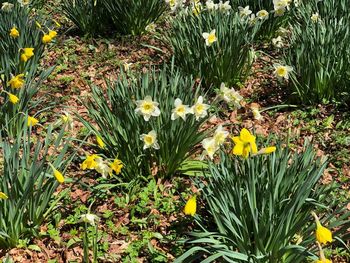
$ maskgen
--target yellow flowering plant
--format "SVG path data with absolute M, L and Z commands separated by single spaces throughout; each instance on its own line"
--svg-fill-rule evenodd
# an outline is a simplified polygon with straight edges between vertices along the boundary
M 92 123 L 82 118 L 81 119 L 84 124 L 100 140 L 95 150 L 105 155 L 107 159 L 114 159 L 117 155 L 123 164 L 123 168 L 119 177 L 126 181 L 145 176 L 151 175 L 162 178 L 169 178 L 173 176 L 180 170 L 183 163 L 196 151 L 196 146 L 212 131 L 200 129 L 203 123 L 210 117 L 209 108 L 206 97 L 200 93 L 199 85 L 193 79 L 183 76 L 171 66 L 171 68 L 164 67 L 159 73 L 154 68 L 146 73 L 134 76 L 131 80 L 122 73 L 115 83 L 108 83 L 106 93 L 97 87 L 92 86 L 92 97 L 86 105 Z M 100 148 L 102 140 L 104 148 Z M 194 92 L 187 92 L 190 88 Z
M 56 206 L 55 198 L 57 201 L 65 192 L 60 193 L 57 197 L 54 193 L 59 184 L 63 184 L 69 181 L 65 171 L 67 167 L 74 157 L 74 154 L 67 154 L 70 147 L 70 138 L 66 138 L 64 128 L 57 132 L 53 133 L 53 127 L 50 125 L 46 131 L 46 137 L 42 138 L 37 138 L 31 134 L 31 129 L 27 127 L 27 123 L 22 123 L 21 129 L 14 138 L 7 138 L 0 136 L 0 161 L 3 166 L 0 172 L 0 212 L 1 216 L 0 225 L 0 248 L 4 249 L 16 247 L 21 240 L 38 235 L 39 227 L 52 213 Z M 59 151 L 52 151 L 58 147 Z
M 316 240 L 323 243 L 327 243 L 333 239 L 339 241 L 338 245 L 349 237 L 347 231 L 350 225 L 350 211 L 346 208 L 347 202 L 341 203 L 337 200 L 332 200 L 329 196 L 336 186 L 332 185 L 325 186 L 320 183 L 320 179 L 328 163 L 318 158 L 312 146 L 306 144 L 303 152 L 295 153 L 287 148 L 282 148 L 280 143 L 276 148 L 266 147 L 264 151 L 271 154 L 258 154 L 252 158 L 238 158 L 230 153 L 221 152 L 220 162 L 209 162 L 208 171 L 203 172 L 204 182 L 202 178 L 196 180 L 196 186 L 201 192 L 201 198 L 205 206 L 200 209 L 207 212 L 202 215 L 198 213 L 194 220 L 198 225 L 185 242 L 188 248 L 174 263 L 195 262 L 191 259 L 206 258 L 206 262 L 251 262 L 251 258 L 255 258 L 257 262 L 271 262 L 300 263 L 305 262 L 309 259 L 318 261 L 318 251 L 314 244 Z M 315 224 L 310 212 L 319 207 L 326 207 L 333 208 L 326 211 L 321 224 L 317 218 L 317 227 L 315 235 Z M 190 198 L 185 207 L 185 213 L 192 216 L 195 212 L 196 208 L 194 200 Z M 242 141 L 259 144 L 247 130 L 240 135 Z M 330 262 L 321 256 L 319 262 Z M 334 229 L 333 238 L 331 232 L 327 229 Z

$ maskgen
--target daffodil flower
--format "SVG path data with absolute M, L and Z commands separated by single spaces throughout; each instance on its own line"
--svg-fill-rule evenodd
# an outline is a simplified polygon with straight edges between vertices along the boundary
M 117 175 L 120 174 L 123 167 L 123 165 L 122 161 L 117 158 L 115 158 L 115 159 L 110 165 L 110 167 Z
M 64 183 L 65 180 L 64 177 L 61 172 L 58 171 L 53 165 L 49 163 L 49 165 L 53 171 L 53 174 L 56 179 L 60 184 Z
M 144 150 L 149 148 L 153 148 L 157 150 L 161 148 L 160 147 L 157 141 L 157 135 L 155 131 L 153 130 L 146 134 L 142 134 L 140 137 L 140 139 L 144 142 L 144 146 L 143 148 Z
M 96 164 L 95 169 L 97 172 L 101 174 L 103 178 L 107 178 L 107 176 L 112 174 L 112 168 L 100 157 L 95 159 Z
M 11 87 L 12 88 L 17 89 L 21 88 L 24 84 L 24 74 L 19 74 L 15 76 L 9 81 L 8 81 L 7 85 Z
M 160 110 L 158 107 L 159 104 L 156 102 L 154 102 L 150 96 L 146 96 L 144 100 L 140 100 L 136 101 L 137 109 L 136 107 L 135 112 L 142 115 L 145 121 L 149 121 L 149 120 L 151 117 L 152 116 L 156 117 L 160 115 Z
M 218 5 L 218 9 L 222 12 L 227 12 L 231 10 L 231 8 L 230 1 L 225 1 L 224 4 L 221 0 Z
M 187 105 L 183 105 L 182 100 L 178 98 L 177 98 L 174 103 L 175 108 L 172 111 L 171 120 L 175 120 L 180 117 L 181 118 L 185 121 L 186 119 L 186 115 L 192 112 L 189 106 Z
M 234 90 L 234 88 L 229 89 L 228 86 L 227 88 L 223 82 L 220 87 L 220 95 L 224 101 L 230 105 L 232 105 L 236 108 L 238 109 L 241 108 L 241 104 L 240 103 L 243 98 L 238 92 Z
M 27 62 L 30 58 L 34 56 L 34 48 L 23 48 L 21 56 L 21 60 L 24 62 Z
M 81 165 L 81 169 L 83 170 L 90 169 L 95 169 L 97 165 L 97 164 L 96 160 L 100 158 L 101 158 L 101 157 L 95 154 L 91 154 L 93 155 L 87 155 L 85 160 L 84 161 Z
M 49 31 L 48 35 L 53 39 L 57 36 L 57 32 L 54 30 L 49 30 Z
M 11 12 L 14 6 L 13 4 L 8 2 L 6 2 L 2 3 L 2 5 L 1 10 L 8 13 Z
M 195 116 L 196 120 L 200 120 L 198 119 L 203 118 L 208 115 L 207 110 L 209 109 L 209 105 L 203 103 L 203 97 L 201 96 L 199 96 L 196 103 L 191 108 L 191 110 Z
M 215 131 L 213 137 L 214 140 L 217 145 L 222 145 L 225 141 L 229 134 L 229 132 L 224 130 L 222 125 L 219 125 Z
M 205 150 L 203 154 L 206 155 L 208 155 L 210 159 L 213 159 L 214 155 L 219 148 L 219 147 L 214 138 L 207 138 L 202 141 L 202 146 L 204 149 Z
M 5 193 L 0 191 L 0 199 L 6 200 L 7 198 L 8 200 L 8 197 Z
M 283 40 L 281 36 L 279 36 L 275 38 L 272 38 L 272 43 L 275 47 L 279 48 L 283 47 L 284 43 L 283 45 Z
M 8 93 L 9 99 L 9 101 L 13 104 L 17 104 L 19 102 L 19 98 L 15 95 L 11 93 Z
M 276 151 L 276 147 L 274 146 L 270 146 L 265 148 L 260 149 L 258 153 L 256 154 L 268 154 L 272 153 Z
M 320 19 L 320 17 L 318 13 L 317 12 L 313 14 L 312 13 L 311 19 L 313 23 L 317 23 Z
M 42 42 L 43 44 L 47 44 L 51 42 L 52 41 L 52 37 L 48 34 L 44 34 L 42 38 Z
M 316 236 L 316 240 L 321 244 L 327 244 L 328 242 L 332 242 L 333 240 L 332 236 L 332 232 L 327 228 L 321 225 L 321 224 L 317 215 L 313 212 L 312 213 L 313 217 L 314 216 L 316 224 L 316 233 L 315 231 Z
M 263 118 L 258 108 L 256 107 L 251 107 L 252 112 L 255 120 L 261 121 Z
M 184 211 L 185 215 L 189 215 L 194 216 L 196 214 L 197 206 L 196 200 L 196 196 L 191 196 L 193 197 L 190 197 L 186 203 L 185 208 L 184 206 Z
M 256 140 L 255 136 L 250 133 L 246 128 L 243 128 L 240 133 L 240 136 L 233 137 L 233 141 L 235 145 L 233 149 L 233 154 L 246 158 L 248 157 L 250 153 L 255 154 L 258 152 L 257 149 Z
M 207 10 L 211 11 L 214 10 L 218 9 L 218 4 L 215 4 L 212 0 L 208 0 L 207 2 L 206 0 L 206 6 Z
M 95 224 L 98 220 L 99 222 L 99 217 L 96 215 L 89 213 L 85 214 L 82 214 L 81 217 L 82 222 L 89 223 L 90 225 L 95 226 Z
M 20 35 L 18 29 L 17 31 L 16 27 L 13 27 L 10 31 L 10 36 L 14 38 L 20 37 L 18 36 Z
M 256 15 L 257 18 L 261 20 L 263 20 L 268 19 L 269 15 L 268 11 L 267 11 L 263 9 L 263 10 L 258 11 Z
M 28 115 L 27 124 L 28 127 L 37 125 L 39 121 L 39 120 L 36 119 L 36 118 L 29 116 Z
M 274 67 L 275 69 L 274 74 L 279 78 L 283 78 L 287 80 L 289 79 L 289 73 L 293 71 L 293 68 L 289 66 L 284 66 L 279 64 L 275 64 Z
M 204 32 L 202 35 L 205 40 L 205 42 L 207 46 L 211 46 L 213 43 L 217 41 L 216 32 L 216 31 L 214 28 L 210 33 Z
M 248 17 L 251 13 L 252 15 L 252 11 L 251 11 L 249 6 L 244 7 L 244 8 L 240 6 L 237 8 L 239 9 L 239 13 L 241 17 Z
M 104 149 L 105 148 L 105 144 L 101 137 L 96 135 L 96 141 L 98 145 L 101 149 Z

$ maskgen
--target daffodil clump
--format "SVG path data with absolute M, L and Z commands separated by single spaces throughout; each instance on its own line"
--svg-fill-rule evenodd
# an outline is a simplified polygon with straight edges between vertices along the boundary
M 110 161 L 106 159 L 105 160 L 100 156 L 96 154 L 91 154 L 93 155 L 87 155 L 85 159 L 81 164 L 80 168 L 84 171 L 85 170 L 94 170 L 100 174 L 103 178 L 107 178 L 109 176 L 113 176 L 113 174 L 119 175 L 122 171 L 123 165 L 122 161 L 117 158 L 116 158 L 112 161 Z

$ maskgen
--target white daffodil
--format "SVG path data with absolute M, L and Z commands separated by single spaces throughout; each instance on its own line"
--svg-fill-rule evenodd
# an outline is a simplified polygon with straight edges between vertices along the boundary
M 289 66 L 284 66 L 279 64 L 275 64 L 274 66 L 275 70 L 274 72 L 277 77 L 279 78 L 283 78 L 287 80 L 289 79 L 289 73 L 293 71 L 293 68 Z
M 154 23 L 149 23 L 151 24 L 147 25 L 145 29 L 147 32 L 154 33 L 156 29 L 156 24 Z
M 283 16 L 285 12 L 285 8 L 278 8 L 280 9 L 276 9 L 274 12 L 274 16 L 277 17 Z
M 219 125 L 217 129 L 216 129 L 214 133 L 213 138 L 215 142 L 218 146 L 222 145 L 225 141 L 229 134 L 229 132 L 224 130 L 222 126 L 223 125 Z
M 228 103 L 229 104 L 233 104 L 234 106 L 235 107 L 239 109 L 241 107 L 240 103 L 243 98 L 238 92 L 234 90 L 234 88 L 229 89 L 228 86 L 227 88 L 223 82 L 220 87 L 220 95 L 224 101 Z
M 249 8 L 249 6 L 244 7 L 244 8 L 240 6 L 238 7 L 239 11 L 241 17 L 248 17 L 251 13 L 252 15 L 252 12 Z
M 264 10 L 261 10 L 257 12 L 256 17 L 261 20 L 263 20 L 268 19 L 269 15 L 268 11 Z
M 134 63 L 130 63 L 124 62 L 123 64 L 123 68 L 125 72 L 129 71 L 133 64 Z
M 1 10 L 5 12 L 11 12 L 14 6 L 13 4 L 8 2 L 6 2 L 2 3 L 2 5 Z
M 149 121 L 150 117 L 152 116 L 156 117 L 160 115 L 160 110 L 158 107 L 159 103 L 156 102 L 152 100 L 153 99 L 149 96 L 146 96 L 144 100 L 140 100 L 136 101 L 137 108 L 135 110 L 136 113 L 141 114 L 144 118 L 145 121 Z
M 279 36 L 275 38 L 272 38 L 272 43 L 275 47 L 280 48 L 282 48 L 284 44 L 283 41 L 283 40 L 281 36 Z
M 160 148 L 160 147 L 157 141 L 157 135 L 155 131 L 153 130 L 146 134 L 142 134 L 140 137 L 140 139 L 144 142 L 144 146 L 143 148 L 144 150 L 149 148 L 153 148 L 157 150 Z
M 88 223 L 93 226 L 95 226 L 95 224 L 98 220 L 99 222 L 99 217 L 97 215 L 88 213 L 86 214 L 82 214 L 81 216 L 81 220 L 86 223 Z
M 218 4 L 215 4 L 212 0 L 208 0 L 207 2 L 206 0 L 206 6 L 207 10 L 212 11 L 218 9 Z
M 177 11 L 175 10 L 183 6 L 183 1 L 181 0 L 165 0 L 166 2 L 169 6 L 172 12 Z
M 18 2 L 22 7 L 30 4 L 30 0 L 18 0 Z
M 320 19 L 320 17 L 318 13 L 317 12 L 313 14 L 312 13 L 311 19 L 313 23 L 317 23 Z
M 290 0 L 273 0 L 274 9 L 275 11 L 279 9 L 289 9 L 289 6 L 291 2 Z
M 199 119 L 204 117 L 208 115 L 207 110 L 209 109 L 209 105 L 203 103 L 203 98 L 201 95 L 197 100 L 197 102 L 191 107 L 191 111 L 192 111 L 196 118 L 196 120 L 200 120 Z
M 71 130 L 72 129 L 74 128 L 73 118 L 71 114 L 66 111 L 63 111 L 63 113 L 60 118 L 60 122 L 61 122 L 65 125 L 67 125 L 67 128 Z
M 100 157 L 98 157 L 95 159 L 96 165 L 95 170 L 102 175 L 103 178 L 107 178 L 112 172 L 112 170 L 110 166 Z
M 213 43 L 217 41 L 217 38 L 215 34 L 216 32 L 215 28 L 214 30 L 213 30 L 209 33 L 206 32 L 202 34 L 202 35 L 205 40 L 207 46 L 211 46 Z
M 259 109 L 256 107 L 251 107 L 252 112 L 254 117 L 254 119 L 259 121 L 263 119 L 262 115 L 260 113 Z
M 215 142 L 214 138 L 207 138 L 202 141 L 202 146 L 204 149 L 205 150 L 203 154 L 208 155 L 210 159 L 213 159 L 214 155 L 219 148 L 218 144 Z
M 218 5 L 218 9 L 222 12 L 229 12 L 231 10 L 231 6 L 229 1 L 224 2 L 224 4 L 221 0 Z
M 186 115 L 192 112 L 188 105 L 183 105 L 181 99 L 177 98 L 174 103 L 175 108 L 172 111 L 171 120 L 174 120 L 180 117 L 181 118 L 184 120 L 186 120 Z

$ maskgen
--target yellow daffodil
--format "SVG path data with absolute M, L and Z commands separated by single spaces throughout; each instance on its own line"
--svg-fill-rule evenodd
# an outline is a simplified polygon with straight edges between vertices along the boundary
M 12 88 L 17 89 L 21 88 L 24 84 L 24 78 L 23 80 L 24 74 L 20 74 L 15 76 L 9 81 L 8 81 L 7 85 L 11 87 Z
M 49 164 L 53 171 L 53 174 L 56 179 L 60 184 L 64 183 L 65 180 L 63 174 L 56 169 L 52 164 Z
M 279 78 L 283 78 L 287 80 L 289 79 L 289 73 L 293 71 L 293 68 L 289 66 L 284 66 L 279 64 L 275 64 L 274 66 L 275 70 L 274 72 L 277 77 Z
M 257 153 L 257 149 L 256 140 L 255 136 L 250 133 L 246 128 L 243 128 L 240 133 L 240 136 L 233 137 L 233 141 L 235 145 L 233 149 L 233 154 L 247 158 L 249 155 L 249 153 L 255 154 Z
M 196 200 L 196 196 L 191 196 L 193 197 L 190 197 L 186 204 L 184 208 L 184 211 L 185 215 L 189 215 L 194 216 L 196 213 L 197 205 Z
M 318 260 L 315 261 L 315 263 L 332 263 L 332 261 L 326 258 L 323 251 L 321 244 L 318 242 L 315 243 L 317 244 L 319 251 L 319 255 L 320 255 Z
M 49 30 L 49 31 L 48 35 L 53 39 L 57 36 L 57 32 L 53 30 Z
M 51 42 L 52 41 L 52 37 L 48 34 L 44 34 L 42 38 L 42 42 L 43 44 L 47 44 Z
M 259 150 L 258 154 L 268 154 L 272 153 L 276 151 L 276 147 L 274 146 L 270 146 Z
M 99 155 L 93 154 L 91 155 L 87 155 L 85 160 L 84 161 L 81 165 L 81 169 L 83 170 L 90 169 L 95 169 L 97 165 L 96 159 L 101 158 L 101 157 L 97 156 Z
M 146 96 L 144 100 L 140 100 L 136 101 L 137 109 L 136 107 L 135 112 L 142 115 L 145 121 L 149 121 L 150 117 L 152 116 L 156 117 L 160 115 L 160 111 L 158 107 L 159 103 L 156 102 L 152 100 L 153 99 L 149 96 Z
M 153 130 L 146 134 L 142 134 L 140 137 L 140 139 L 144 142 L 144 146 L 143 148 L 144 150 L 148 148 L 153 148 L 157 150 L 161 148 L 160 147 L 157 141 L 157 135 L 155 131 Z
M 192 112 L 188 105 L 183 105 L 181 99 L 177 98 L 174 103 L 175 108 L 172 111 L 171 120 L 174 120 L 180 117 L 181 118 L 185 121 L 186 119 L 186 115 Z
M 29 116 L 28 115 L 27 125 L 28 127 L 32 126 L 36 126 L 34 125 L 38 124 L 39 120 L 36 119 L 36 118 Z
M 10 31 L 10 36 L 14 38 L 20 37 L 18 36 L 20 35 L 18 29 L 17 31 L 16 27 L 13 27 Z
M 23 48 L 21 56 L 21 60 L 24 62 L 27 62 L 30 58 L 34 56 L 34 48 Z
M 110 164 L 110 167 L 117 175 L 120 174 L 123 167 L 123 165 L 122 161 L 116 158 L 113 162 L 113 163 Z
M 96 136 L 96 139 L 97 143 L 101 149 L 104 149 L 105 148 L 105 144 L 101 138 L 102 137 Z
M 195 16 L 198 16 L 201 12 L 202 8 L 202 4 L 199 2 L 197 2 L 193 4 L 193 6 L 192 11 Z
M 12 104 L 17 104 L 19 101 L 19 99 L 16 95 L 9 93 L 8 92 L 9 100 Z
M 7 198 L 8 200 L 8 197 L 5 193 L 1 192 L 0 193 L 0 199 L 6 200 Z
M 192 106 L 191 111 L 195 116 L 196 120 L 200 120 L 199 119 L 204 117 L 208 115 L 207 110 L 209 109 L 209 105 L 203 103 L 203 97 L 201 96 L 198 97 L 196 104 Z
M 321 225 L 321 224 L 317 215 L 313 212 L 312 213 L 313 217 L 314 216 L 316 223 L 316 233 L 315 231 L 316 236 L 316 240 L 321 244 L 327 244 L 328 242 L 332 242 L 333 240 L 332 236 L 332 232 L 327 228 Z
M 211 46 L 213 43 L 217 41 L 216 32 L 215 28 L 214 30 L 213 30 L 209 33 L 206 32 L 202 34 L 202 35 L 205 40 L 207 46 Z

